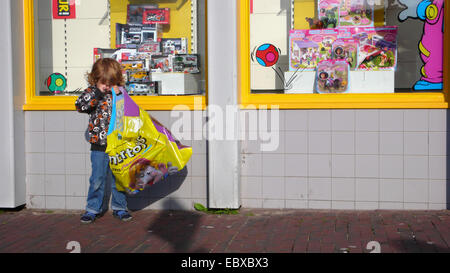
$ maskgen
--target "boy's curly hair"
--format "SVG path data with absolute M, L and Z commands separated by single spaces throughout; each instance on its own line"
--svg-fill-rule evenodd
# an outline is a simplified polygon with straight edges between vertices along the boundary
M 123 86 L 125 83 L 124 78 L 122 74 L 122 69 L 120 63 L 113 59 L 109 58 L 101 58 L 95 62 L 90 73 L 87 74 L 88 81 L 89 85 L 94 86 L 99 82 L 105 84 L 112 86 L 116 85 L 119 86 Z

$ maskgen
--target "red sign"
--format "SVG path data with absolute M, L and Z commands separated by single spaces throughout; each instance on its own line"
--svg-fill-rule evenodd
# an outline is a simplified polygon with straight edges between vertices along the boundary
M 75 19 L 76 17 L 76 9 L 75 0 L 53 0 L 53 19 Z

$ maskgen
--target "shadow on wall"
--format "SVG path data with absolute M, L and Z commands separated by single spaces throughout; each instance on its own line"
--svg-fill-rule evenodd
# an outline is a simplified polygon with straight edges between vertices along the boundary
M 140 192 L 135 195 L 127 197 L 128 209 L 134 211 L 141 210 L 166 197 L 172 193 L 178 190 L 185 180 L 188 174 L 187 166 L 177 173 L 151 186 L 146 187 L 144 190 Z M 166 200 L 162 205 L 161 209 L 169 210 L 167 209 L 182 207 L 179 205 L 173 204 L 174 200 Z

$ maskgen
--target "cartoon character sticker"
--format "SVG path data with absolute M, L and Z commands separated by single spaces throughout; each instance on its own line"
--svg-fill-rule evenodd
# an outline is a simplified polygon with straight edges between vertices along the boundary
M 156 163 L 144 158 L 140 158 L 131 165 L 129 170 L 130 180 L 129 187 L 135 191 L 128 192 L 131 194 L 134 194 L 144 189 L 145 185 L 152 185 L 162 180 L 168 176 L 177 172 L 178 168 L 174 166 L 173 167 L 171 162 L 168 162 L 167 165 L 163 163 Z
M 444 0 L 400 0 L 398 1 L 407 8 L 398 14 L 399 21 L 403 22 L 409 18 L 418 19 L 424 21 L 423 33 L 418 46 L 421 58 L 424 64 L 421 69 L 421 77 L 412 88 L 416 91 L 433 90 L 443 90 L 443 31 L 444 9 Z

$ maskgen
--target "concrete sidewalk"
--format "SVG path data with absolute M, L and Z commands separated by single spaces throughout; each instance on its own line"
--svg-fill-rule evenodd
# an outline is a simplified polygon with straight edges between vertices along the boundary
M 24 209 L 17 212 L 6 211 L 0 214 L 0 253 L 68 253 L 72 247 L 68 248 L 69 242 L 80 246 L 79 250 L 83 253 L 99 252 L 172 253 L 295 253 L 311 252 L 332 253 L 338 252 L 365 253 L 378 250 L 382 253 L 398 253 L 443 252 L 450 253 L 450 211 L 344 211 L 241 209 L 237 215 L 215 215 L 189 211 L 161 211 L 147 210 L 132 212 L 134 219 L 130 222 L 121 222 L 112 216 L 111 210 L 91 224 L 80 224 L 81 211 L 41 211 Z M 372 240 L 379 243 L 379 250 L 376 243 L 368 250 L 368 245 Z

